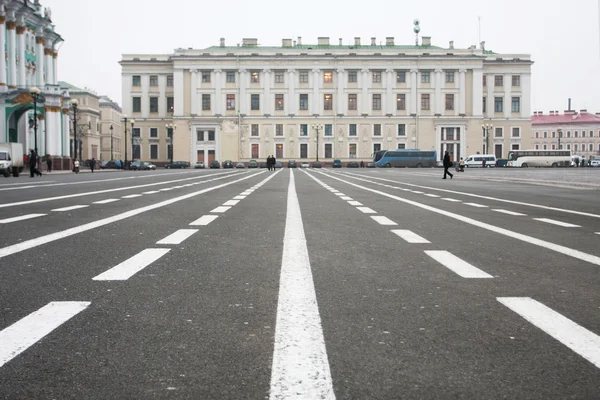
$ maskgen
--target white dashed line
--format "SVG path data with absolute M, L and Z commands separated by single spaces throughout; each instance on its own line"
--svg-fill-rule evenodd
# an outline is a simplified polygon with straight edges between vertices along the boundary
M 104 200 L 93 202 L 93 204 L 107 204 L 119 201 L 121 199 L 107 199 L 105 200 Z
M 441 196 L 433 194 L 425 194 L 425 196 L 435 198 L 440 198 Z
M 197 220 L 189 224 L 192 226 L 205 226 L 209 224 L 218 218 L 218 216 L 216 215 L 205 215 L 203 216 Z
M 424 194 L 424 192 L 418 191 L 412 191 L 412 193 L 417 194 Z
M 158 191 L 153 191 L 143 192 L 144 195 L 149 195 L 153 194 L 160 193 L 159 189 Z
M 169 249 L 150 248 L 152 249 L 146 249 L 134 256 L 109 270 L 93 278 L 93 280 L 98 281 L 126 280 L 162 257 L 170 251 Z
M 54 209 L 50 211 L 57 212 L 63 212 L 75 210 L 89 207 L 89 205 L 75 205 L 77 206 L 73 206 L 55 209 Z
M 409 230 L 392 230 L 392 232 L 409 243 L 418 244 L 427 244 L 431 242 Z
M 551 224 L 563 227 L 575 228 L 580 227 L 582 226 L 578 225 L 577 225 L 554 220 L 545 218 L 534 218 L 534 220 Z
M 211 213 L 223 213 L 227 211 L 232 207 L 229 206 L 220 206 L 211 211 Z
M 246 196 L 240 195 L 238 196 L 236 196 L 232 199 L 237 200 L 242 200 L 246 198 Z
M 348 201 L 352 201 L 354 200 L 350 197 L 346 196 L 344 196 L 339 197 L 343 200 Z
M 377 212 L 368 207 L 357 207 L 358 210 L 366 214 L 376 214 Z
M 345 194 L 339 192 L 335 193 L 335 194 L 340 197 L 345 196 L 347 196 Z
M 173 189 L 179 189 L 185 187 L 183 186 L 175 186 L 177 187 L 173 187 Z
M 442 200 L 450 202 L 461 202 L 463 201 L 455 199 L 449 198 L 443 198 Z
M 472 207 L 481 208 L 489 208 L 488 206 L 480 204 L 474 203 L 464 203 L 464 204 Z
M 230 200 L 226 202 L 222 205 L 225 206 L 234 206 L 238 204 L 240 200 Z
M 199 230 L 195 229 L 180 229 L 172 234 L 157 242 L 156 244 L 171 245 L 176 245 L 180 244 L 185 240 L 195 234 Z
M 377 222 L 381 225 L 388 226 L 394 226 L 399 225 L 385 216 L 372 216 L 371 218 Z
M 26 215 L 15 217 L 0 220 L 0 224 L 7 224 L 9 223 L 22 221 L 40 217 L 47 215 L 48 214 L 29 214 L 27 215 Z
M 142 194 L 131 194 L 133 195 L 122 196 L 123 199 L 131 199 L 133 198 L 142 197 Z
M 164 192 L 173 190 L 173 188 L 164 188 L 159 190 L 162 192 Z
M 507 210 L 499 209 L 495 209 L 492 211 L 505 214 L 513 216 L 526 216 L 526 214 L 524 214 Z
M 363 204 L 357 201 L 348 201 L 349 204 L 353 206 L 362 206 Z
M 493 278 L 492 276 L 466 262 L 452 254 L 446 251 L 425 251 L 426 254 L 463 278 L 474 278 L 478 279 L 487 278 Z

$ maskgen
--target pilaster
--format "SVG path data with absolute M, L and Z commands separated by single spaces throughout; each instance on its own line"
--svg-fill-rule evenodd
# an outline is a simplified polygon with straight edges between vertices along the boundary
M 36 47 L 37 45 L 36 54 L 36 79 L 38 87 L 44 88 L 45 84 L 44 71 L 44 57 L 45 39 L 41 36 L 36 36 Z M 38 34 L 42 34 L 39 31 Z
M 223 114 L 222 108 L 223 106 L 222 90 L 223 82 L 223 73 L 221 69 L 217 69 L 213 72 L 215 72 L 215 96 L 213 108 L 214 110 L 214 114 L 219 115 Z
M 3 54 L 0 58 L 0 92 L 6 92 L 7 90 L 6 62 L 5 56 L 4 58 Z M 4 49 L 6 45 L 6 16 L 3 10 L 0 16 L 0 49 Z
M 271 97 L 271 70 L 269 69 L 263 69 L 263 83 L 262 81 L 263 88 L 263 96 L 262 107 L 261 107 L 266 115 L 272 115 L 274 110 Z M 289 102 L 284 100 L 284 108 L 289 115 Z
M 504 84 L 504 117 L 506 118 L 510 118 L 511 116 L 511 101 L 512 79 L 512 75 L 508 73 L 506 73 L 503 78 Z
M 17 86 L 17 70 L 16 57 L 17 53 L 16 44 L 16 20 L 10 20 L 6 22 L 6 27 L 8 35 L 8 47 L 7 45 L 8 53 L 8 89 L 15 89 Z
M 26 27 L 24 26 L 24 22 L 21 17 L 21 20 L 16 28 L 17 44 L 18 71 L 17 78 L 17 86 L 20 88 L 24 88 L 27 86 L 26 79 L 26 71 L 25 48 L 25 35 Z
M 394 69 L 386 69 L 386 96 L 385 100 L 384 109 L 386 110 L 386 114 L 393 115 L 395 111 L 394 108 L 395 103 L 393 98 L 394 76 Z
M 483 102 L 483 71 L 480 69 L 473 69 L 472 102 L 472 116 L 482 116 Z
M 418 109 L 417 86 L 417 79 L 418 69 L 410 69 L 410 86 L 411 94 L 410 105 L 409 109 L 411 115 L 416 115 Z
M 344 110 L 346 102 L 344 100 L 344 92 L 346 84 L 345 71 L 343 68 L 337 69 L 337 75 L 336 79 L 338 89 L 337 98 L 337 113 L 341 115 L 345 114 L 345 110 Z
M 360 114 L 364 115 L 366 114 L 370 114 L 369 100 L 369 89 L 371 81 L 369 75 L 369 71 L 368 67 L 361 70 L 362 74 L 361 81 L 362 92 L 361 99 Z
M 443 69 L 436 69 L 434 72 L 435 76 L 434 77 L 434 90 L 435 92 L 433 101 L 434 109 L 434 115 L 441 115 L 445 107 L 443 103 L 444 101 L 442 93 L 443 79 Z
M 311 110 L 311 114 L 315 115 L 320 114 L 321 108 L 320 94 L 321 78 L 320 73 L 320 69 L 316 68 L 312 70 L 313 74 L 313 80 L 312 84 L 313 88 L 313 93 L 311 105 L 310 104 Z
M 297 114 L 298 107 L 296 106 L 297 102 L 296 103 L 295 85 L 296 79 L 295 74 L 296 70 L 292 69 L 288 69 L 288 98 L 286 102 L 289 106 L 289 110 L 291 111 L 286 114 Z
M 458 109 L 459 115 L 465 115 L 466 113 L 466 74 L 467 70 L 465 69 L 460 69 L 459 72 L 459 111 Z

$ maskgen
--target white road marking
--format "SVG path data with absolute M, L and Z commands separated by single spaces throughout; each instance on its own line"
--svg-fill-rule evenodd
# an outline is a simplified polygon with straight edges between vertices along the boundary
M 246 196 L 250 195 L 252 192 L 253 191 L 245 191 L 247 192 L 242 192 L 241 195 Z
M 236 196 L 232 199 L 237 200 L 242 200 L 246 198 L 246 196 L 240 195 L 238 196 Z
M 30 347 L 64 323 L 88 307 L 92 303 L 88 302 L 52 302 L 32 313 L 1 331 L 0 332 L 0 368 L 8 362 Z
M 225 206 L 234 206 L 238 204 L 240 200 L 230 200 L 226 202 L 222 205 Z
M 209 224 L 218 218 L 218 216 L 216 215 L 205 215 L 203 216 L 197 220 L 189 224 L 192 226 L 205 226 Z
M 336 195 L 342 197 L 342 196 L 346 196 L 346 195 L 340 192 L 335 193 Z
M 440 198 L 441 196 L 433 194 L 425 194 L 425 196 L 435 198 Z
M 418 191 L 412 191 L 412 193 L 419 194 L 424 194 L 424 192 Z
M 179 189 L 185 187 L 183 186 L 175 186 L 177 187 L 173 187 L 173 189 Z
M 477 279 L 486 278 L 493 278 L 492 276 L 466 262 L 452 254 L 446 251 L 425 251 L 426 254 L 463 278 L 479 278 Z
M 47 215 L 48 214 L 26 214 L 28 215 L 24 215 L 16 217 L 9 218 L 1 220 L 0 219 L 0 224 L 5 224 L 22 221 L 40 217 Z
M 368 207 L 357 207 L 358 210 L 366 214 L 376 214 L 377 212 Z
M 168 253 L 171 249 L 154 248 L 146 249 L 125 261 L 92 279 L 96 281 L 110 281 L 117 280 L 121 281 L 129 279 L 131 277 Z
M 294 174 L 291 170 L 288 191 L 287 211 L 276 323 L 275 341 L 270 388 L 270 399 L 310 399 L 333 400 L 335 397 L 315 291 L 301 213 L 295 186 Z
M 123 199 L 131 199 L 133 198 L 142 197 L 142 194 L 131 194 L 133 195 L 122 196 Z
M 157 244 L 172 245 L 176 245 L 180 244 L 198 231 L 197 229 L 180 229 L 172 234 L 157 242 Z
M 164 189 L 160 189 L 160 191 L 164 192 L 173 190 L 173 188 L 162 188 Z
M 89 205 L 74 205 L 76 206 L 62 207 L 64 208 L 53 209 L 50 211 L 57 212 L 65 212 L 80 209 L 89 207 Z
M 116 199 L 112 198 L 114 199 L 109 199 L 93 202 L 93 204 L 107 204 L 119 201 L 121 199 Z
M 232 208 L 228 206 L 220 206 L 211 211 L 211 213 L 223 213 Z
M 600 337 L 553 310 L 541 303 L 531 298 L 516 298 L 506 297 L 504 298 L 497 298 L 498 301 L 522 317 L 529 322 L 566 346 L 599 368 L 600 368 Z
M 388 226 L 394 226 L 399 225 L 385 216 L 372 216 L 371 218 L 377 222 L 381 225 Z
M 461 200 L 450 198 L 443 198 L 442 200 L 450 202 L 462 202 Z
M 551 224 L 563 227 L 567 227 L 571 228 L 582 227 L 579 225 L 577 225 L 564 222 L 545 218 L 534 218 L 534 220 Z
M 409 230 L 392 230 L 392 232 L 409 243 L 420 244 L 427 244 L 431 242 Z
M 357 201 L 348 201 L 349 204 L 353 206 L 363 206 L 363 204 Z
M 499 209 L 495 209 L 492 211 L 514 216 L 526 216 L 526 214 L 524 214 L 507 210 Z
M 348 201 L 352 201 L 354 200 L 350 197 L 346 196 L 339 197 L 343 200 Z
M 144 195 L 149 195 L 159 193 L 161 192 L 158 189 L 157 191 L 153 191 L 143 192 Z
M 479 204 L 475 203 L 464 203 L 464 204 L 472 207 L 481 208 L 490 208 L 486 205 Z

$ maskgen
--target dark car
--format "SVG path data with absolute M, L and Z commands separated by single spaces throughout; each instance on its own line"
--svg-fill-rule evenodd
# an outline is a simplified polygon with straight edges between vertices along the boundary
M 347 168 L 359 168 L 359 163 L 354 161 L 352 162 L 347 163 Z
M 144 168 L 143 162 L 135 161 L 137 162 L 132 162 L 130 165 L 130 170 L 143 170 Z
M 204 169 L 205 167 L 204 163 L 202 162 L 197 162 L 194 166 L 195 169 Z
M 312 164 L 312 168 L 322 168 L 322 164 L 319 162 L 315 162 Z
M 116 161 L 112 160 L 108 161 L 106 161 L 101 164 L 100 167 L 102 169 L 120 169 L 120 168 Z
M 334 159 L 332 168 L 342 168 L 342 164 L 340 159 Z
M 188 167 L 187 162 L 181 161 L 174 161 L 176 162 L 166 164 L 165 167 L 165 168 L 170 169 L 184 169 Z
M 229 169 L 234 168 L 234 165 L 232 161 L 231 160 L 227 160 L 223 162 L 222 167 L 225 169 Z
M 245 167 L 244 163 L 240 162 L 237 162 L 235 166 L 236 169 L 244 169 Z
M 496 162 L 495 166 L 498 167 L 506 167 L 508 162 L 508 159 L 497 159 Z
M 276 162 L 274 167 L 277 168 L 282 168 L 283 166 L 284 165 L 280 162 Z
M 288 163 L 288 168 L 297 168 L 297 164 L 295 160 L 290 160 Z
M 371 162 L 369 162 L 366 167 L 367 168 L 376 168 L 376 167 L 375 163 Z
M 260 162 L 259 167 L 262 168 L 267 168 L 267 163 L 265 162 Z
M 218 160 L 214 160 L 210 162 L 209 168 L 212 169 L 220 169 L 221 167 L 221 165 Z
M 250 160 L 248 163 L 248 168 L 258 168 L 258 164 L 256 160 Z
M 150 162 L 143 162 L 143 168 L 141 169 L 148 170 L 156 170 L 156 165 Z

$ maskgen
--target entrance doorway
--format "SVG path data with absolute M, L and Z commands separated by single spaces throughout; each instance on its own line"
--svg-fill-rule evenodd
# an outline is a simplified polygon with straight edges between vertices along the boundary
M 200 163 L 204 163 L 205 157 L 204 150 L 197 150 L 197 162 Z
M 501 144 L 495 144 L 495 156 L 497 159 L 501 159 L 503 154 L 503 145 Z
M 215 160 L 215 150 L 208 150 L 208 162 L 209 164 L 213 161 Z

